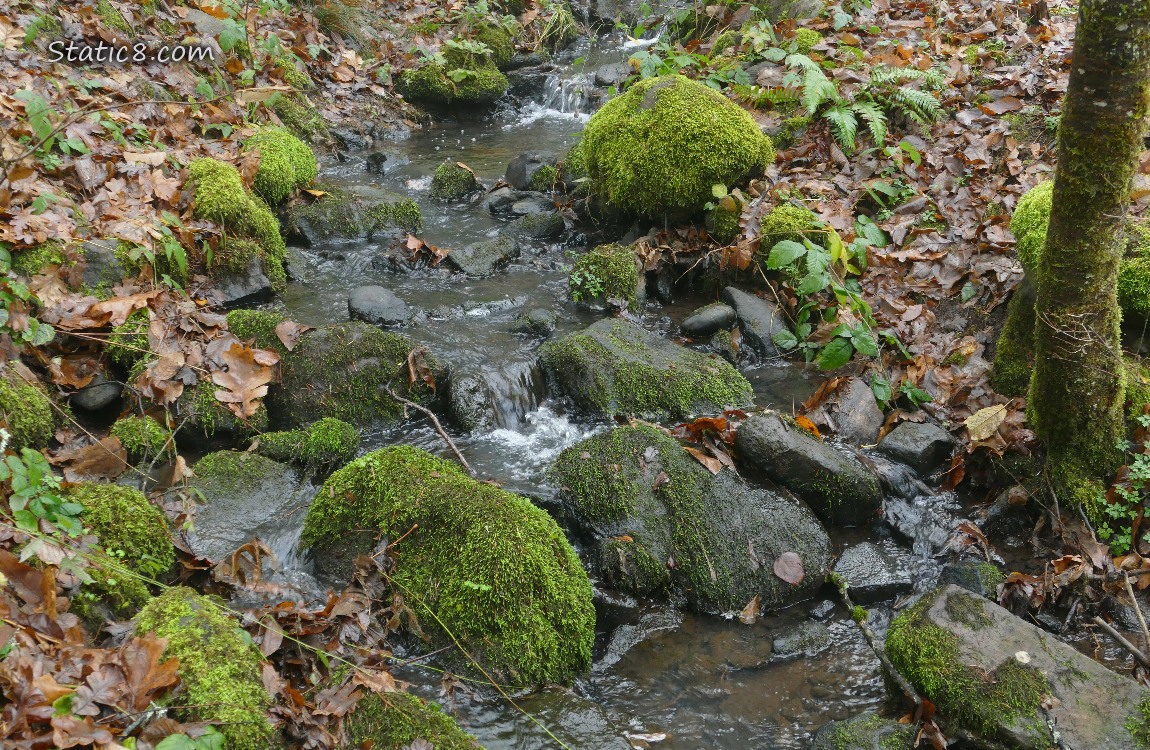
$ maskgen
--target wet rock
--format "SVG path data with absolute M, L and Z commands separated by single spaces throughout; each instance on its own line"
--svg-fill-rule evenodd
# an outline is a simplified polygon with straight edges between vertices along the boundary
M 913 750 L 916 731 L 915 725 L 901 724 L 894 720 L 868 713 L 860 715 L 844 721 L 833 721 L 820 728 L 813 738 L 810 750 Z
M 902 422 L 886 435 L 878 447 L 879 451 L 924 473 L 928 473 L 938 468 L 944 461 L 948 460 L 955 447 L 955 440 L 947 431 L 932 423 Z
M 533 308 L 517 316 L 511 328 L 512 332 L 540 336 L 547 336 L 554 332 L 558 317 L 554 311 L 542 308 Z
M 777 355 L 779 351 L 772 338 L 776 332 L 789 330 L 785 319 L 774 304 L 733 287 L 726 287 L 721 294 L 722 301 L 734 308 L 737 314 L 743 336 L 743 340 L 759 357 L 769 357 Z
M 939 579 L 940 585 L 953 584 L 959 586 L 981 596 L 991 599 L 997 599 L 997 586 L 1005 581 L 1006 576 L 996 565 L 986 562 L 964 560 L 946 564 L 943 568 Z
M 823 521 L 837 525 L 858 525 L 867 521 L 879 507 L 882 497 L 877 476 L 854 455 L 838 450 L 819 440 L 778 413 L 770 412 L 764 415 L 751 417 L 740 426 L 736 438 L 736 448 L 743 464 L 792 490 L 805 500 Z
M 115 252 L 119 241 L 113 238 L 100 240 L 86 241 L 81 244 L 84 257 L 83 282 L 86 286 L 93 289 L 106 288 L 123 280 L 125 271 Z
M 535 65 L 525 66 L 507 72 L 508 86 L 508 91 L 511 95 L 525 99 L 539 99 L 545 92 L 550 76 L 554 74 L 557 67 L 549 63 Z
M 1147 720 L 1139 706 L 1150 699 L 1150 690 L 1114 672 L 1046 632 L 958 586 L 948 585 L 933 592 L 892 621 L 884 647 L 894 666 L 938 709 L 937 713 L 948 736 L 963 728 L 984 740 L 1023 750 L 1037 750 L 1054 746 L 1098 750 L 1132 750 L 1141 746 L 1130 733 L 1130 725 L 1145 731 Z M 1051 727 L 1057 727 L 1058 739 L 1053 737 Z
M 448 256 L 448 261 L 465 274 L 476 277 L 490 276 L 503 266 L 520 255 L 520 249 L 517 241 L 511 237 L 501 237 L 495 239 L 471 244 L 459 249 L 453 250 Z
M 103 372 L 98 372 L 89 384 L 70 396 L 70 403 L 73 407 L 87 411 L 96 411 L 104 408 L 116 402 L 122 393 L 123 387 L 119 382 L 109 380 Z
M 431 184 L 430 193 L 431 197 L 452 201 L 456 201 L 478 190 L 480 186 L 474 172 L 449 159 L 439 165 L 435 170 Z
M 193 466 L 195 474 L 189 485 L 202 495 L 202 501 L 196 508 L 194 528 L 188 535 L 189 545 L 196 554 L 217 561 L 225 559 L 229 554 L 255 536 L 274 548 L 277 542 L 293 535 L 287 517 L 305 512 L 316 491 L 309 482 L 303 482 L 292 468 L 256 454 L 232 451 L 223 451 L 207 455 Z
M 914 582 L 911 570 L 899 563 L 898 559 L 887 550 L 868 541 L 845 549 L 833 570 L 848 584 L 851 599 L 857 604 L 863 605 L 891 599 L 898 595 L 912 591 Z
M 505 180 L 516 190 L 526 190 L 531 186 L 532 178 L 536 172 L 545 167 L 550 165 L 548 158 L 541 154 L 532 152 L 525 152 L 513 158 L 506 169 Z
M 354 238 L 384 235 L 390 230 L 406 239 L 406 232 L 418 232 L 422 227 L 422 215 L 418 205 L 411 199 L 377 189 L 358 187 L 353 191 L 323 184 L 324 195 L 309 203 L 297 202 L 288 208 L 284 217 L 284 231 L 289 241 L 309 248 L 333 238 Z
M 388 327 L 404 325 L 411 319 L 411 312 L 407 304 L 390 290 L 384 287 L 375 285 L 359 286 L 351 292 L 348 301 L 349 316 L 354 320 L 359 320 L 374 325 Z
M 236 271 L 224 269 L 216 274 L 214 289 L 221 305 L 227 309 L 251 306 L 271 299 L 274 295 L 273 285 L 265 272 L 262 259 L 254 255 L 243 270 Z
M 658 634 L 676 630 L 682 625 L 682 616 L 675 608 L 668 606 L 643 613 L 636 624 L 622 624 L 613 631 L 607 645 L 605 655 L 595 662 L 594 671 L 602 673 L 621 660 L 632 648 Z
M 821 623 L 810 621 L 804 621 L 795 627 L 793 631 L 782 636 L 775 638 L 772 645 L 775 660 L 784 660 L 801 656 L 809 658 L 827 649 L 833 641 L 833 636 L 829 628 Z
M 366 160 L 366 169 L 369 174 L 383 175 L 385 171 L 385 165 L 387 158 L 385 153 L 377 151 L 367 155 Z
M 544 344 L 540 351 L 540 361 L 551 382 L 574 401 L 580 409 L 601 415 L 628 414 L 650 419 L 678 419 L 696 415 L 717 413 L 728 407 L 746 407 L 752 403 L 753 390 L 744 377 L 726 361 L 687 349 L 649 333 L 637 325 L 618 319 L 604 319 L 584 330 Z
M 664 264 L 654 273 L 651 286 L 654 297 L 661 302 L 665 304 L 672 304 L 674 300 L 674 288 L 675 276 L 674 272 L 670 266 Z
M 679 593 L 696 612 L 722 612 L 741 609 L 756 595 L 771 610 L 810 596 L 821 588 L 825 568 L 830 562 L 830 543 L 825 531 L 808 509 L 792 497 L 749 485 L 728 469 L 714 476 L 682 449 L 677 441 L 649 426 L 615 428 L 565 449 L 550 472 L 569 521 L 593 542 L 592 565 L 606 585 L 639 596 L 666 595 L 670 590 Z M 798 585 L 787 583 L 773 573 L 774 560 L 787 551 L 800 557 L 806 575 Z
M 714 303 L 695 310 L 682 322 L 680 327 L 683 333 L 689 336 L 708 336 L 717 331 L 730 328 L 737 321 L 737 315 L 735 309 L 728 305 L 721 303 Z
M 508 213 L 515 203 L 531 196 L 530 192 L 515 190 L 509 187 L 502 187 L 489 192 L 484 199 L 482 205 L 488 212 L 497 215 Z
M 607 87 L 613 86 L 618 87 L 632 72 L 631 67 L 625 63 L 609 63 L 598 68 L 595 72 L 595 82 L 598 86 Z
M 495 408 L 492 401 L 490 392 L 485 381 L 480 375 L 473 373 L 465 373 L 457 374 L 453 372 L 450 383 L 449 402 L 450 414 L 455 423 L 469 432 L 482 427 L 489 427 L 493 425 Z
M 329 126 L 329 131 L 339 143 L 343 150 L 354 150 L 356 151 L 366 149 L 370 144 L 370 139 L 356 129 L 348 127 L 336 126 Z
M 554 239 L 562 236 L 566 228 L 565 221 L 558 211 L 553 210 L 522 216 L 514 221 L 509 226 L 509 231 L 514 236 L 529 239 Z
M 539 194 L 535 193 L 529 193 L 527 197 L 517 201 L 510 206 L 509 210 L 509 214 L 516 217 L 550 212 L 555 210 L 555 206 L 554 202 Z
M 818 622 L 827 622 L 833 616 L 836 606 L 834 601 L 827 599 L 819 602 L 812 607 L 808 612 L 808 617 Z
M 833 407 L 827 410 L 837 437 L 852 445 L 868 445 L 873 444 L 884 422 L 884 416 L 869 385 L 859 377 L 853 377 L 839 390 L 839 399 Z
M 547 55 L 543 52 L 536 51 L 534 52 L 516 52 L 512 57 L 507 66 L 507 71 L 516 70 L 521 68 L 546 64 L 548 61 Z

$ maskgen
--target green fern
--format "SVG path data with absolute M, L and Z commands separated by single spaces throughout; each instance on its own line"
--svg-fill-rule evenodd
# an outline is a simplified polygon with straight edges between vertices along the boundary
M 853 151 L 857 144 L 858 121 L 850 104 L 844 101 L 834 104 L 823 111 L 822 116 L 828 120 L 833 135 L 838 143 L 848 150 Z
M 926 127 L 944 117 L 944 110 L 936 97 L 931 93 L 905 87 L 899 87 L 884 97 L 889 108 L 895 109 L 919 125 Z
M 853 104 L 853 110 L 866 124 L 873 142 L 877 145 L 882 145 L 885 141 L 888 130 L 886 114 L 879 103 L 869 99 L 858 99 Z

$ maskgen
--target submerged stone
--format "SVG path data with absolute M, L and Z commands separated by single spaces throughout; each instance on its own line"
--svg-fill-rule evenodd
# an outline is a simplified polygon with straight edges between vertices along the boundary
M 345 722 L 349 741 L 343 746 L 348 750 L 369 747 L 375 750 L 400 750 L 416 747 L 417 741 L 422 741 L 435 750 L 482 750 L 475 738 L 465 732 L 453 718 L 444 712 L 438 705 L 424 701 L 411 693 L 394 692 L 383 695 L 372 694 L 362 698 Z
M 819 729 L 812 740 L 811 750 L 913 750 L 917 729 L 914 724 L 902 724 L 892 719 L 888 719 L 875 714 L 863 714 L 846 720 L 830 722 Z

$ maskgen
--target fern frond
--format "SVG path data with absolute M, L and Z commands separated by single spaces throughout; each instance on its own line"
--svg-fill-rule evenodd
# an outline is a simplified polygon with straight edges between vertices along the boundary
M 806 69 L 803 80 L 802 89 L 802 98 L 803 106 L 813 115 L 824 102 L 840 102 L 840 97 L 836 86 L 818 67 L 811 69 Z
M 866 124 L 875 146 L 882 146 L 885 142 L 887 131 L 887 118 L 881 106 L 874 101 L 865 99 L 853 102 L 853 110 Z
M 922 125 L 928 125 L 942 118 L 944 114 L 943 108 L 937 98 L 931 93 L 903 86 L 890 93 L 889 98 L 901 112 L 914 121 Z
M 785 66 L 791 68 L 799 68 L 805 70 L 812 70 L 821 71 L 820 65 L 809 57 L 802 54 L 795 53 L 788 55 L 785 59 Z
M 843 103 L 838 103 L 826 109 L 822 116 L 829 121 L 832 133 L 841 146 L 848 151 L 853 151 L 857 144 L 857 137 L 858 121 L 850 105 Z
M 800 93 L 798 89 L 786 87 L 765 88 L 755 85 L 734 84 L 731 88 L 732 92 L 737 100 L 751 105 L 757 109 L 763 109 L 769 106 L 774 107 L 800 102 Z

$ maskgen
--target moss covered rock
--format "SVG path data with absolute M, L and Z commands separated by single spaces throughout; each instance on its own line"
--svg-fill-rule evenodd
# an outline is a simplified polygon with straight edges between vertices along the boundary
M 774 146 L 745 110 L 706 86 L 678 74 L 643 80 L 603 106 L 588 122 L 579 147 L 586 162 L 592 192 L 612 206 L 627 213 L 654 218 L 687 216 L 698 212 L 713 198 L 713 185 L 732 186 L 748 176 L 763 171 L 775 158 Z
M 590 583 L 574 551 L 552 518 L 525 498 L 468 477 L 457 465 L 406 445 L 378 450 L 355 460 L 329 477 L 308 511 L 301 542 L 311 550 L 321 572 L 347 574 L 354 556 L 370 549 L 376 534 L 394 540 L 415 528 L 402 542 L 403 550 L 392 576 L 397 591 L 415 612 L 424 631 L 446 640 L 450 634 L 497 679 L 519 684 L 566 682 L 589 667 L 594 626 Z
M 785 203 L 775 207 L 761 220 L 759 234 L 762 239 L 762 254 L 761 261 L 765 262 L 766 256 L 774 245 L 782 241 L 790 241 L 801 242 L 805 239 L 825 247 L 827 232 L 821 227 L 817 216 L 809 209 L 803 206 Z
M 111 429 L 111 434 L 119 439 L 131 461 L 140 461 L 164 457 L 174 452 L 174 445 L 171 431 L 149 416 L 132 416 L 116 420 Z
M 265 126 L 244 141 L 244 149 L 258 151 L 260 157 L 259 166 L 253 181 L 253 187 L 256 193 L 271 205 L 276 205 L 288 198 L 295 189 L 308 187 L 318 176 L 318 168 L 315 155 L 309 146 L 286 129 L 272 126 Z
M 729 194 L 719 200 L 708 217 L 710 231 L 716 240 L 723 243 L 731 243 L 739 236 L 741 229 L 739 222 L 745 204 L 737 195 Z
M 476 54 L 461 48 L 446 49 L 443 62 L 432 62 L 416 69 L 402 71 L 396 81 L 397 90 L 405 97 L 413 101 L 439 106 L 456 105 L 484 106 L 492 104 L 502 96 L 509 84 L 507 77 L 500 71 L 490 54 Z
M 457 200 L 479 189 L 479 184 L 473 171 L 462 166 L 452 160 L 448 159 L 441 163 L 435 170 L 431 184 L 431 196 L 447 200 Z
M 180 442 L 195 445 L 218 439 L 243 439 L 268 430 L 268 410 L 261 400 L 255 414 L 245 420 L 238 417 L 214 395 L 218 388 L 207 376 L 198 381 L 194 387 L 186 388 L 176 403 L 176 411 L 185 422 L 177 437 Z
M 50 399 L 28 373 L 28 380 L 10 366 L 0 372 L 0 427 L 6 429 L 10 436 L 7 448 L 13 450 L 28 448 L 36 449 L 46 446 L 53 437 L 55 426 L 55 414 Z
M 812 595 L 822 586 L 822 572 L 830 562 L 830 543 L 825 531 L 809 510 L 795 499 L 750 487 L 729 470 L 713 476 L 676 441 L 650 426 L 619 427 L 576 444 L 562 452 L 549 474 L 577 525 L 595 540 L 595 566 L 605 582 L 618 589 L 641 596 L 655 595 L 672 587 L 697 611 L 722 612 L 741 608 L 757 594 L 766 606 L 773 609 Z M 799 553 L 807 576 L 799 586 L 792 586 L 773 574 L 772 561 L 785 552 Z
M 247 634 L 217 604 L 185 587 L 171 588 L 144 607 L 135 620 L 136 634 L 152 633 L 168 641 L 163 657 L 179 659 L 178 673 L 184 689 L 178 698 L 179 705 L 195 706 L 188 711 L 198 719 L 217 726 L 225 734 L 228 750 L 266 750 L 275 744 L 277 738 L 266 716 L 272 702 L 263 685 L 261 674 L 261 654 Z
M 285 228 L 290 236 L 306 245 L 334 237 L 347 238 L 367 237 L 391 229 L 400 229 L 408 233 L 416 233 L 422 229 L 422 213 L 417 203 L 412 199 L 389 195 L 364 195 L 322 183 L 324 195 L 311 202 L 297 202 L 287 209 Z
M 821 728 L 812 740 L 811 750 L 913 750 L 917 733 L 916 727 L 911 724 L 902 724 L 892 719 L 887 719 L 875 714 L 864 714 L 844 721 L 832 721 Z
M 475 738 L 463 731 L 459 724 L 435 704 L 426 702 L 408 693 L 390 693 L 382 696 L 373 694 L 363 698 L 346 720 L 345 725 L 349 741 L 344 747 L 348 750 L 352 750 L 370 745 L 375 750 L 402 750 L 411 746 L 417 740 L 423 740 L 436 750 L 482 750 Z
M 269 105 L 283 124 L 299 137 L 313 142 L 329 138 L 327 123 L 319 112 L 303 94 L 295 94 L 290 96 L 280 95 L 269 101 Z
M 66 261 L 62 244 L 57 241 L 49 241 L 34 247 L 21 249 L 12 254 L 12 269 L 15 273 L 29 277 L 40 273 L 49 267 L 63 265 Z
M 515 51 L 515 42 L 513 37 L 507 29 L 492 23 L 482 23 L 474 32 L 473 36 L 474 40 L 486 45 L 490 51 L 490 60 L 498 68 L 502 70 L 507 68 Z
M 259 436 L 257 452 L 276 461 L 299 464 L 311 468 L 330 467 L 347 462 L 354 456 L 359 444 L 359 432 L 353 425 L 337 419 L 325 418 L 319 420 L 305 429 L 280 432 L 268 432 Z
M 148 309 L 140 309 L 131 313 L 124 323 L 113 327 L 107 341 L 106 352 L 113 362 L 129 368 L 151 355 L 148 337 L 150 321 Z
M 619 306 L 638 313 L 646 298 L 646 280 L 640 269 L 640 263 L 632 246 L 610 244 L 599 246 L 579 256 L 573 265 L 569 278 L 569 297 L 576 302 L 596 306 Z
M 540 351 L 540 361 L 549 378 L 584 411 L 605 415 L 625 414 L 654 419 L 680 419 L 696 415 L 717 413 L 728 407 L 746 407 L 752 404 L 753 388 L 738 371 L 724 360 L 680 347 L 621 319 L 604 319 L 584 330 L 544 344 Z

